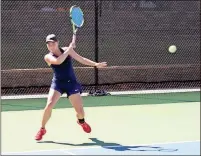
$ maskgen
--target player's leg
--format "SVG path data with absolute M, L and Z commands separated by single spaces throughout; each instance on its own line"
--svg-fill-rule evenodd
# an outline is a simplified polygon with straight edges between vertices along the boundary
M 44 110 L 43 117 L 42 121 L 41 128 L 45 128 L 46 123 L 47 123 L 51 116 L 52 112 L 52 110 L 55 105 L 58 101 L 61 96 L 61 93 L 59 91 L 52 89 L 50 89 L 48 97 L 46 106 Z
M 84 117 L 85 117 L 85 115 L 83 105 L 83 101 L 81 96 L 80 93 L 71 93 L 73 94 L 69 95 L 69 99 L 77 114 L 77 117 L 78 121 L 77 121 L 80 126 L 82 126 L 83 130 L 87 133 L 90 133 L 91 131 L 91 126 L 90 128 L 89 124 L 87 124 Z
M 46 106 L 44 109 L 43 115 L 42 119 L 41 128 L 35 137 L 36 140 L 41 140 L 43 136 L 46 132 L 46 131 L 45 127 L 47 123 L 51 116 L 52 112 L 52 110 L 55 105 L 59 99 L 61 95 L 61 93 L 60 92 L 56 90 L 51 88 L 49 92 Z
M 69 99 L 77 114 L 76 115 L 78 119 L 84 119 L 84 114 L 85 116 L 84 112 L 83 105 L 82 97 L 81 99 L 80 93 L 75 93 L 77 94 L 73 94 L 69 96 Z

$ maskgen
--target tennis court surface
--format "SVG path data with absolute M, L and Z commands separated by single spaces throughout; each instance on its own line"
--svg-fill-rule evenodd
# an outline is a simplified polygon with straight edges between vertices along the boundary
M 102 1 L 98 0 L 90 1 L 28 1 L 24 1 L 2 1 L 2 35 L 1 72 L 2 144 L 1 150 L 3 155 L 123 155 L 200 155 L 200 1 Z M 40 127 L 43 112 L 54 73 L 44 60 L 44 56 L 48 51 L 45 41 L 45 37 L 50 34 L 56 34 L 60 47 L 67 47 L 70 43 L 73 35 L 70 14 L 70 8 L 75 5 L 82 9 L 84 16 L 84 24 L 77 34 L 76 47 L 75 51 L 85 58 L 98 62 L 107 62 L 107 68 L 98 68 L 77 61 L 73 58 L 72 63 L 76 78 L 83 87 L 83 99 L 86 115 L 85 119 L 92 127 L 92 134 L 85 134 L 76 121 L 76 113 L 64 95 L 55 106 L 51 119 L 46 126 L 47 132 L 42 141 L 35 141 L 35 136 Z M 169 50 L 172 45 L 176 48 L 174 52 Z M 70 80 L 72 76 L 67 76 L 66 81 Z M 112 94 L 102 96 L 108 92 Z
M 142 155 L 200 155 L 200 89 L 194 90 L 186 90 L 150 92 L 136 92 L 132 94 L 117 95 L 117 92 L 109 96 L 96 97 L 86 96 L 83 97 L 85 106 L 86 119 L 90 124 L 92 128 L 92 134 L 85 134 L 77 124 L 74 110 L 70 105 L 66 98 L 61 98 L 54 110 L 52 117 L 47 126 L 47 132 L 42 141 L 36 142 L 34 137 L 40 125 L 42 110 L 46 100 L 45 98 L 24 98 L 9 99 L 9 96 L 2 99 L 2 155 L 133 155 L 137 154 Z

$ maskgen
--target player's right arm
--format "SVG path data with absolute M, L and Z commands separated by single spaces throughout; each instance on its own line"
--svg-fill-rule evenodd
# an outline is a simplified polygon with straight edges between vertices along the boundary
M 50 54 L 46 54 L 44 57 L 44 59 L 48 65 L 54 64 L 57 65 L 61 64 L 67 57 L 72 51 L 73 50 L 73 46 L 71 43 L 70 45 L 64 52 L 64 53 L 57 58 L 56 58 Z

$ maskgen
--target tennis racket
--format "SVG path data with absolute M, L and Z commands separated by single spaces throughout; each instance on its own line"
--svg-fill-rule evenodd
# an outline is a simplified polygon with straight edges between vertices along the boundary
M 73 34 L 76 35 L 78 28 L 81 28 L 83 26 L 84 22 L 84 16 L 83 12 L 79 6 L 74 5 L 74 7 L 73 5 L 70 9 L 70 16 L 73 29 Z

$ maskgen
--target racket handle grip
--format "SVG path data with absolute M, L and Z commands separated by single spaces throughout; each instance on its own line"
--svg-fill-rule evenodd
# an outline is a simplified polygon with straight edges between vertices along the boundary
M 76 34 L 73 34 L 72 41 L 73 42 L 77 41 L 76 40 Z
M 73 35 L 76 35 L 78 29 L 76 29 L 73 31 Z
M 72 41 L 73 48 L 77 47 L 76 46 L 75 44 L 76 40 L 76 36 L 77 35 L 73 34 Z

